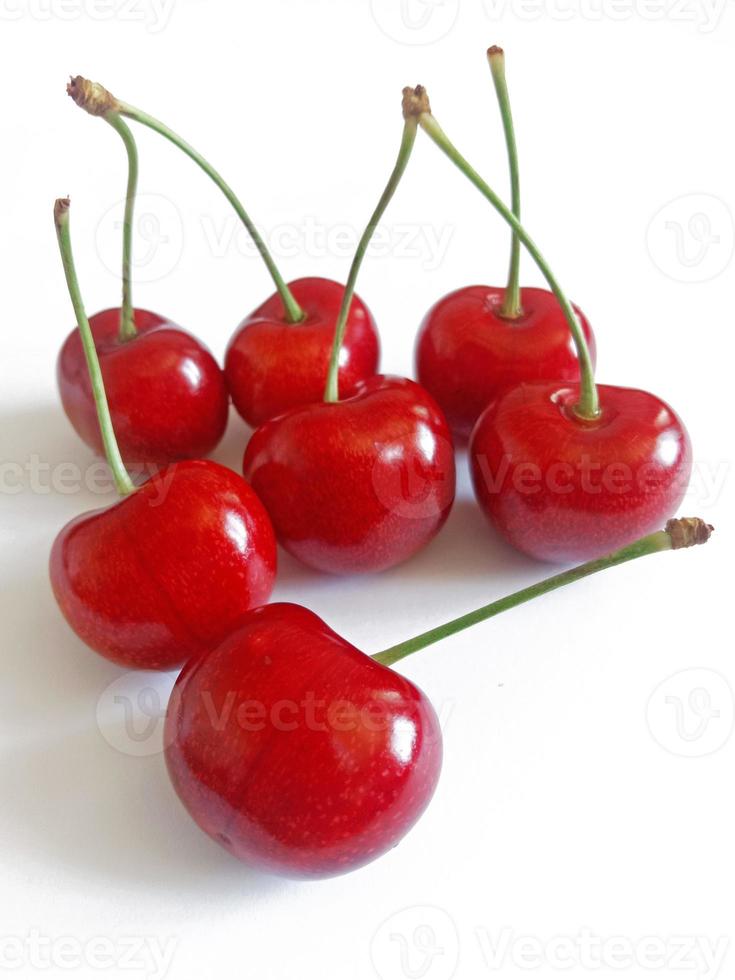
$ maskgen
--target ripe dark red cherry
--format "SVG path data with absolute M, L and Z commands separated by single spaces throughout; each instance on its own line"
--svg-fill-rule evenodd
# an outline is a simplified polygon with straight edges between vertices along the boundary
M 256 868 L 296 877 L 324 877 L 348 872 L 380 856 L 398 843 L 425 810 L 438 781 L 442 755 L 441 734 L 436 714 L 423 693 L 405 678 L 370 658 L 332 631 L 319 617 L 301 606 L 279 603 L 251 612 L 243 626 L 216 649 L 188 664 L 177 681 L 166 721 L 166 761 L 176 791 L 198 825 L 234 855 Z
M 345 873 L 376 859 L 399 842 L 424 811 L 437 785 L 442 757 L 441 731 L 432 705 L 416 686 L 389 668 L 407 655 L 533 598 L 605 569 L 643 556 L 706 542 L 712 529 L 699 519 L 670 520 L 664 529 L 632 543 L 599 561 L 578 567 L 538 583 L 368 657 L 328 627 L 318 616 L 301 606 L 280 603 L 251 611 L 241 626 L 218 647 L 188 662 L 175 684 L 167 714 L 164 739 L 167 767 L 177 794 L 198 826 L 236 857 L 258 869 L 298 878 L 320 878 Z
M 216 645 L 241 624 L 247 611 L 269 600 L 276 574 L 276 543 L 269 517 L 254 492 L 237 473 L 210 461 L 185 461 L 166 467 L 136 490 L 108 508 L 81 515 L 63 528 L 54 542 L 50 563 L 51 585 L 60 608 L 75 633 L 94 651 L 126 667 L 157 669 L 171 668 Z
M 227 423 L 228 395 L 223 373 L 210 352 L 195 338 L 162 317 L 145 310 L 133 310 L 137 333 L 129 339 L 119 338 L 120 308 L 99 312 L 89 320 L 97 350 L 114 426 L 123 459 L 130 466 L 160 466 L 177 460 L 207 456 L 220 441 Z M 60 352 L 57 367 L 57 380 L 64 410 L 79 436 L 98 453 L 103 453 L 103 443 L 79 329 L 75 328 L 68 336 Z
M 572 411 L 579 398 L 579 388 L 552 381 L 517 386 L 498 396 L 481 417 L 472 434 L 469 451 L 474 488 L 479 503 L 497 530 L 515 547 L 534 558 L 550 561 L 585 561 L 613 551 L 633 537 L 642 536 L 661 526 L 668 515 L 675 512 L 684 496 L 691 472 L 692 456 L 689 438 L 681 420 L 668 405 L 647 392 L 599 384 L 600 412 L 598 419 L 581 424 Z
M 85 514 L 69 523 L 56 538 L 51 552 L 50 575 L 55 597 L 70 626 L 90 647 L 117 663 L 136 668 L 163 668 L 176 666 L 186 658 L 212 648 L 241 623 L 248 610 L 268 600 L 274 582 L 276 565 L 276 543 L 270 519 L 252 489 L 233 471 L 209 461 L 183 461 L 164 468 L 136 489 L 123 463 L 114 432 L 97 353 L 77 282 L 70 240 L 68 198 L 55 203 L 54 215 L 61 256 L 90 377 L 104 450 L 122 500 L 111 507 Z
M 272 419 L 254 433 L 244 454 L 243 473 L 267 508 L 281 546 L 309 566 L 330 573 L 381 571 L 405 560 L 428 543 L 445 523 L 455 496 L 455 467 L 451 435 L 441 412 L 423 388 L 406 379 L 378 376 L 360 385 L 353 397 L 336 402 L 319 402 Z
M 289 322 L 280 295 L 276 292 L 242 322 L 230 341 L 225 358 L 225 375 L 234 406 L 247 423 L 254 427 L 292 408 L 318 401 L 322 398 L 337 320 L 345 289 L 343 285 L 328 279 L 310 277 L 289 282 L 288 287 L 304 314 L 304 319 L 296 323 Z M 353 296 L 339 359 L 339 389 L 346 398 L 355 392 L 358 384 L 376 374 L 379 358 L 379 341 L 375 323 L 367 307 L 358 297 Z
M 572 382 L 579 380 L 579 362 L 566 318 L 557 298 L 548 290 L 523 286 L 520 292 L 523 313 L 510 319 L 501 313 L 506 289 L 478 285 L 461 288 L 440 299 L 426 315 L 419 331 L 416 348 L 417 375 L 420 382 L 437 400 L 457 438 L 467 439 L 480 414 L 503 388 L 527 381 L 554 379 Z M 576 305 L 575 311 L 588 344 L 593 365 L 595 360 L 595 342 L 589 323 Z

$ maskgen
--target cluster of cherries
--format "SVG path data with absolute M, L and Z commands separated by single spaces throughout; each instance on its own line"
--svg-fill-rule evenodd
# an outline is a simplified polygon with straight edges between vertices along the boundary
M 166 717 L 166 759 L 174 787 L 198 825 L 235 855 L 262 869 L 316 878 L 357 868 L 394 846 L 424 811 L 437 783 L 441 762 L 441 732 L 429 699 L 390 665 L 422 647 L 550 590 L 634 557 L 706 541 L 712 528 L 697 519 L 667 520 L 683 498 L 691 467 L 690 443 L 680 419 L 663 401 L 645 392 L 594 384 L 594 340 L 585 316 L 569 302 L 521 221 L 517 158 L 501 49 L 487 52 L 506 134 L 512 181 L 512 209 L 505 204 L 456 150 L 434 119 L 423 87 L 403 90 L 404 127 L 396 165 L 359 243 L 346 285 L 318 277 L 284 283 L 257 229 L 229 185 L 198 152 L 162 123 L 79 76 L 67 88 L 75 103 L 109 123 L 123 139 L 129 162 L 123 237 L 123 305 L 86 318 L 72 257 L 68 198 L 56 201 L 54 221 L 77 324 L 59 353 L 58 380 L 64 409 L 82 440 L 106 456 L 122 499 L 114 506 L 78 517 L 61 531 L 52 548 L 50 571 L 55 596 L 70 626 L 91 649 L 127 668 L 168 669 L 183 664 Z M 454 439 L 467 440 L 477 500 L 495 527 L 518 549 L 539 559 L 585 563 L 372 656 L 361 653 L 304 606 L 268 602 L 276 578 L 276 542 L 311 568 L 335 574 L 382 571 L 404 561 L 428 544 L 445 523 L 456 493 Z M 220 187 L 253 237 L 277 291 L 242 322 L 229 343 L 223 371 L 204 344 L 162 316 L 132 306 L 130 269 L 138 157 L 128 118 L 156 130 L 194 160 Z M 418 381 L 378 374 L 379 342 L 375 322 L 354 288 L 365 250 L 408 164 L 419 126 L 449 156 L 512 228 L 511 266 L 507 288 L 465 287 L 441 299 L 426 315 L 417 342 Z M 245 449 L 242 476 L 206 458 L 224 434 L 230 400 L 254 431 Z M 532 254 L 551 290 L 519 287 L 520 245 Z M 134 482 L 133 467 L 148 475 Z

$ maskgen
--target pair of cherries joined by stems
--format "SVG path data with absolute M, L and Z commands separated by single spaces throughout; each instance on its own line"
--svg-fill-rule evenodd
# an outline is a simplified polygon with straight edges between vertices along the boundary
M 188 660 L 176 682 L 167 712 L 164 738 L 167 769 L 178 796 L 198 826 L 240 860 L 260 870 L 300 878 L 325 878 L 357 869 L 395 847 L 424 812 L 437 786 L 442 762 L 442 735 L 437 715 L 422 690 L 390 668 L 410 654 L 523 603 L 602 570 L 647 555 L 706 542 L 712 529 L 700 519 L 680 519 L 608 556 L 561 573 L 369 657 L 306 608 L 287 602 L 248 608 L 268 598 L 274 575 L 275 543 L 268 518 L 254 493 L 239 476 L 209 461 L 171 463 L 136 490 L 127 477 L 116 444 L 93 340 L 78 288 L 69 239 L 68 199 L 56 202 L 55 220 L 68 286 L 83 341 L 107 456 L 125 499 L 105 510 L 81 516 L 61 531 L 51 551 L 51 580 L 58 602 L 75 631 L 101 654 L 133 667 L 163 667 Z
M 539 249 L 519 221 L 518 164 L 502 49 L 490 48 L 488 54 L 503 119 L 511 171 L 514 210 L 509 209 L 449 140 L 432 114 L 426 91 L 420 86 L 410 94 L 419 125 L 510 225 L 513 235 L 510 278 L 506 292 L 485 287 L 468 287 L 440 300 L 427 315 L 417 341 L 418 379 L 436 398 L 458 437 L 470 433 L 469 454 L 473 484 L 478 502 L 495 528 L 517 549 L 537 559 L 551 561 L 584 561 L 620 547 L 625 541 L 653 530 L 680 506 L 691 474 L 692 450 L 685 426 L 669 405 L 648 392 L 594 383 L 594 340 L 585 316 L 571 305 Z M 518 288 L 519 246 L 524 245 L 547 280 L 551 292 Z
M 128 178 L 123 230 L 123 301 L 120 310 L 107 310 L 90 318 L 121 451 L 125 461 L 154 465 L 204 455 L 216 445 L 225 429 L 228 391 L 239 414 L 254 427 L 291 408 L 320 400 L 345 287 L 331 280 L 312 276 L 285 283 L 260 233 L 231 187 L 200 153 L 158 119 L 116 98 L 102 86 L 76 75 L 66 89 L 78 106 L 108 122 L 121 135 L 128 158 Z M 153 129 L 189 156 L 223 192 L 252 238 L 276 286 L 276 292 L 242 321 L 229 343 L 223 375 L 204 345 L 155 314 L 133 308 L 131 296 L 132 231 L 138 172 L 138 149 L 126 118 Z M 356 295 L 351 302 L 339 358 L 339 386 L 344 396 L 353 393 L 360 382 L 375 375 L 379 358 L 379 341 L 374 321 L 366 305 Z M 70 334 L 59 358 L 58 375 L 64 408 L 80 436 L 98 452 L 103 448 L 77 330 Z M 135 390 L 142 385 L 156 390 L 142 414 Z

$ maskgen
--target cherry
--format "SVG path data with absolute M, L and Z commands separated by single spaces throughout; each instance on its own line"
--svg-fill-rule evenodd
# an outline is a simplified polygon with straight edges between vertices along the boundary
M 121 116 L 130 118 L 150 128 L 172 142 L 196 163 L 223 193 L 250 234 L 276 286 L 276 292 L 242 321 L 230 341 L 227 351 L 225 369 L 227 384 L 237 411 L 253 428 L 291 408 L 311 403 L 321 397 L 337 318 L 344 292 L 342 284 L 318 277 L 300 279 L 287 284 L 283 279 L 260 233 L 231 187 L 201 154 L 163 123 L 141 110 L 119 100 L 99 84 L 77 76 L 71 80 L 68 90 L 75 102 L 91 113 L 122 122 Z M 351 395 L 359 382 L 376 374 L 379 358 L 379 339 L 373 318 L 363 302 L 356 296 L 342 340 L 339 379 L 344 394 Z
M 480 414 L 503 387 L 526 381 L 553 379 L 576 382 L 579 378 L 579 365 L 563 309 L 551 291 L 519 286 L 520 240 L 515 229 L 512 235 L 510 270 L 506 289 L 479 285 L 461 287 L 439 300 L 427 313 L 420 327 L 416 345 L 417 378 L 437 400 L 456 436 L 466 440 Z M 505 75 L 504 52 L 494 45 L 487 52 L 501 112 L 510 164 L 513 214 L 520 221 L 520 183 L 515 135 Z M 594 363 L 595 345 L 589 322 L 575 305 L 575 309 Z
M 573 382 L 579 378 L 579 367 L 568 325 L 555 296 L 547 290 L 530 287 L 522 288 L 523 313 L 512 319 L 502 315 L 503 290 L 496 287 L 476 285 L 461 288 L 443 297 L 426 314 L 417 337 L 416 364 L 418 381 L 437 399 L 457 440 L 467 440 L 477 419 L 492 400 L 505 387 L 522 382 L 554 378 Z M 573 306 L 586 337 L 594 363 L 595 343 L 589 323 L 578 307 Z
M 524 553 L 550 561 L 593 558 L 659 525 L 682 501 L 691 471 L 692 454 L 687 431 L 669 406 L 652 394 L 616 387 L 595 385 L 591 356 L 585 336 L 572 307 L 539 250 L 515 216 L 451 143 L 432 115 L 425 91 L 420 87 L 413 93 L 420 126 L 512 227 L 541 270 L 565 315 L 579 357 L 580 381 L 576 385 L 555 381 L 518 385 L 499 394 L 480 417 L 471 436 L 469 450 L 476 494 L 480 505 L 499 532 Z
M 431 703 L 415 685 L 389 668 L 407 655 L 524 602 L 603 569 L 653 553 L 705 542 L 713 529 L 698 519 L 671 520 L 664 530 L 637 541 L 602 560 L 577 567 L 430 630 L 371 657 L 360 651 L 306 608 L 283 602 L 251 611 L 241 626 L 217 648 L 189 661 L 177 679 L 167 713 L 164 737 L 167 767 L 177 794 L 198 826 L 240 860 L 262 870 L 297 878 L 320 878 L 349 872 L 381 856 L 403 838 L 427 807 L 438 781 L 442 758 L 441 730 Z
M 115 436 L 90 326 L 84 311 L 73 262 L 69 232 L 68 199 L 56 201 L 55 220 L 69 290 L 79 326 L 94 393 L 105 452 L 122 499 L 111 507 L 82 515 L 63 528 L 53 544 L 50 563 L 51 584 L 59 606 L 73 630 L 90 647 L 115 662 L 137 668 L 168 668 L 213 647 L 240 625 L 247 611 L 269 599 L 275 576 L 277 544 L 268 516 L 253 490 L 233 471 L 209 461 L 186 461 L 168 465 L 136 490 L 124 466 Z
M 682 500 L 692 463 L 689 439 L 680 418 L 664 402 L 647 392 L 603 385 L 598 386 L 601 408 L 598 418 L 582 426 L 574 414 L 580 386 L 553 382 L 538 382 L 507 389 L 482 415 L 472 435 L 470 451 L 473 485 L 479 503 L 494 525 L 514 547 L 535 558 L 550 561 L 579 561 L 614 550 L 626 535 L 644 535 L 659 523 L 661 513 L 671 513 Z
M 243 472 L 267 507 L 281 545 L 306 564 L 323 571 L 339 573 L 381 571 L 403 561 L 427 544 L 443 525 L 453 502 L 455 487 L 454 455 L 449 428 L 438 406 L 422 387 L 406 379 L 378 376 L 360 383 L 352 396 L 339 400 L 339 369 L 343 339 L 358 272 L 372 233 L 396 188 L 408 162 L 417 131 L 415 117 L 407 115 L 397 162 L 384 192 L 359 243 L 344 292 L 334 336 L 324 401 L 292 410 L 262 425 L 252 436 L 244 455 Z
M 266 506 L 282 547 L 306 564 L 321 571 L 336 573 L 380 571 L 402 562 L 428 543 L 444 524 L 454 499 L 455 471 L 451 435 L 441 411 L 431 397 L 415 382 L 395 377 L 377 376 L 361 384 L 351 397 L 337 402 L 322 402 L 288 412 L 256 429 L 246 449 L 242 472 Z
M 207 455 L 218 444 L 226 428 L 229 398 L 223 372 L 207 348 L 191 335 L 159 315 L 132 307 L 131 263 L 133 219 L 138 172 L 138 155 L 134 137 L 123 119 L 110 107 L 96 106 L 96 112 L 120 134 L 128 154 L 128 179 L 123 227 L 122 302 L 120 309 L 109 309 L 92 316 L 89 321 L 96 346 L 121 453 L 127 465 L 151 468 L 182 459 Z M 80 437 L 95 451 L 103 453 L 103 442 L 79 330 L 74 328 L 62 346 L 57 365 L 57 379 L 64 411 Z M 73 93 L 74 81 L 67 90 Z
M 277 292 L 243 320 L 229 343 L 225 360 L 225 374 L 235 408 L 249 425 L 256 427 L 290 409 L 318 401 L 322 395 L 337 319 L 345 290 L 344 286 L 329 279 L 310 277 L 289 282 L 289 288 L 304 313 L 304 318 L 294 325 L 287 320 L 282 299 Z M 353 394 L 360 383 L 376 373 L 379 357 L 379 340 L 372 314 L 359 297 L 353 296 L 341 349 L 339 369 L 339 386 L 345 397 Z
M 215 448 L 225 431 L 228 412 L 228 395 L 222 371 L 209 351 L 194 337 L 157 314 L 140 309 L 132 311 L 137 331 L 132 340 L 121 339 L 118 327 L 120 315 L 119 309 L 109 309 L 93 315 L 89 320 L 110 405 L 111 414 L 123 458 L 129 466 L 155 467 L 177 460 L 206 456 Z M 103 443 L 79 330 L 75 328 L 65 341 L 58 358 L 57 377 L 63 407 L 79 436 L 98 453 L 103 453 Z

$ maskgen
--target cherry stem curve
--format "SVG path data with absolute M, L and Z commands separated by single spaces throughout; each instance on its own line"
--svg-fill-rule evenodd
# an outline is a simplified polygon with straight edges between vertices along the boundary
M 268 270 L 283 303 L 286 320 L 291 323 L 302 322 L 306 316 L 279 271 L 261 235 L 231 187 L 224 179 L 198 151 L 162 122 L 141 110 L 118 99 L 102 86 L 79 76 L 72 78 L 67 87 L 67 92 L 77 104 L 91 114 L 107 117 L 111 114 L 117 114 L 133 120 L 153 130 L 173 144 L 198 165 L 224 194 L 250 235 Z
M 407 656 L 436 642 L 535 598 L 614 566 L 662 551 L 673 550 L 705 543 L 714 529 L 699 518 L 679 518 L 668 521 L 665 529 L 646 536 L 606 556 L 585 563 L 523 589 L 373 655 L 373 659 L 387 666 L 392 665 Z
M 502 48 L 494 46 L 488 49 L 487 55 L 502 120 L 508 157 L 511 187 L 511 209 L 516 219 L 520 221 L 521 213 L 520 180 L 517 147 L 513 120 L 505 72 L 505 56 Z M 517 232 L 513 229 L 508 279 L 503 303 L 500 310 L 500 315 L 509 320 L 518 319 L 523 313 L 519 283 L 520 267 L 520 241 Z
M 338 382 L 340 353 L 359 271 L 367 249 L 376 228 L 396 190 L 408 164 L 417 134 L 417 120 L 413 117 L 406 117 L 399 152 L 392 172 L 376 207 L 359 241 L 349 272 L 336 325 L 324 396 L 324 402 L 337 402 L 339 398 L 339 387 Z
M 69 226 L 69 212 L 70 202 L 67 197 L 56 200 L 54 207 L 54 218 L 59 247 L 69 293 L 80 333 L 91 383 L 106 458 L 112 472 L 117 490 L 122 495 L 127 495 L 136 489 L 124 465 L 115 436 L 100 366 L 91 329 L 85 311 L 76 273 L 72 250 Z
M 599 401 L 589 349 L 583 332 L 573 308 L 536 244 L 512 212 L 455 147 L 443 131 L 429 109 L 424 109 L 418 112 L 419 125 L 435 143 L 476 187 L 511 227 L 534 260 L 560 304 L 570 329 L 576 349 L 580 367 L 580 395 L 578 403 L 574 407 L 576 415 L 582 420 L 593 421 L 599 416 Z M 425 105 L 429 105 L 425 91 L 420 85 L 414 92 L 418 91 Z
M 104 118 L 120 136 L 126 149 L 128 164 L 128 173 L 123 223 L 122 286 L 122 301 L 120 315 L 119 340 L 123 342 L 133 339 L 137 334 L 133 311 L 131 270 L 132 258 L 133 220 L 139 168 L 137 146 L 132 132 L 123 119 L 115 113 L 109 113 Z

